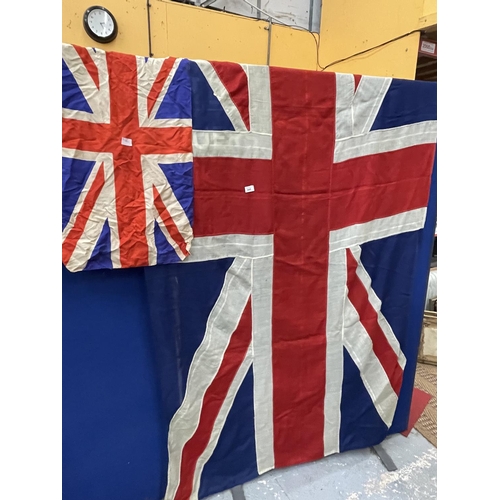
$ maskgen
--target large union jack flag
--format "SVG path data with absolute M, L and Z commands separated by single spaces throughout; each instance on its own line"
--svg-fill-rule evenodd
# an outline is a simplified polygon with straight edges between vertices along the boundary
M 159 421 L 168 429 L 166 454 L 157 455 L 161 468 L 155 488 L 125 488 L 99 476 L 104 491 L 117 491 L 116 500 L 162 495 L 167 500 L 195 500 L 242 483 L 272 469 L 319 459 L 330 454 L 378 444 L 390 433 L 406 430 L 415 368 L 425 290 L 417 289 L 428 269 L 435 214 L 430 197 L 436 146 L 436 84 L 366 76 L 304 71 L 208 61 L 184 61 L 190 88 L 191 122 L 170 124 L 176 130 L 192 132 L 194 233 L 189 255 L 178 265 L 147 267 L 139 279 L 145 279 L 148 309 L 143 326 L 155 339 L 162 394 Z M 153 183 L 142 182 L 135 193 L 149 198 L 150 220 L 160 224 Z M 100 277 L 77 278 L 97 310 L 108 307 L 90 297 L 99 297 Z M 150 236 L 145 236 L 143 265 L 155 263 Z M 137 319 L 130 312 L 130 333 L 122 326 L 120 336 L 138 337 Z M 107 457 L 114 440 L 93 439 Z M 124 430 L 117 456 L 123 457 L 124 443 L 132 439 Z M 100 384 L 110 367 L 104 361 L 95 384 Z M 137 305 L 143 303 L 142 284 L 134 292 Z M 75 422 L 81 422 L 81 399 L 75 406 Z M 103 327 L 95 335 L 99 342 L 111 333 Z M 161 65 L 138 57 L 136 65 Z M 121 409 L 112 422 L 123 419 Z M 167 154 L 191 154 L 183 150 Z M 124 231 L 132 230 L 125 219 Z
M 169 462 L 166 500 L 197 499 L 204 468 L 214 452 L 243 381 L 251 370 L 253 381 L 253 425 L 257 473 L 312 460 L 340 451 L 343 413 L 344 351 L 356 368 L 372 406 L 386 433 L 393 423 L 407 360 L 397 335 L 385 314 L 380 295 L 374 285 L 368 267 L 373 265 L 371 242 L 397 240 L 397 236 L 421 230 L 425 224 L 435 152 L 436 126 L 433 86 L 413 84 L 386 78 L 306 72 L 256 66 L 192 61 L 195 215 L 192 254 L 185 263 L 231 258 L 219 293 L 207 319 L 202 340 L 191 360 L 181 405 L 170 422 L 168 441 Z M 353 407 L 357 396 L 351 393 Z
M 191 108 L 188 61 L 174 58 L 151 59 L 64 44 L 62 68 L 63 214 L 63 262 L 70 271 L 144 266 L 183 260 L 189 253 L 192 237 L 192 175 Z

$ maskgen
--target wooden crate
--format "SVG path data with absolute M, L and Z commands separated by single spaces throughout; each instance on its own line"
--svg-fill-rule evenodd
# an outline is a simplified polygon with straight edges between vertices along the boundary
M 421 338 L 418 355 L 418 362 L 434 365 L 437 365 L 437 311 L 432 311 L 426 310 L 424 313 L 424 318 L 422 327 Z

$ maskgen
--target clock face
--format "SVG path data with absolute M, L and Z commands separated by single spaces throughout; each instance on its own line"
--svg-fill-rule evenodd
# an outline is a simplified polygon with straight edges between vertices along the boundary
M 112 14 L 105 8 L 99 6 L 95 6 L 87 9 L 84 16 L 84 26 L 85 30 L 90 37 L 96 41 L 103 43 L 107 43 L 110 42 L 116 38 L 118 32 L 116 20 Z
M 88 25 L 92 32 L 96 35 L 100 37 L 105 38 L 109 37 L 113 33 L 114 27 L 114 21 L 108 13 L 101 9 L 95 9 L 90 12 L 87 19 Z

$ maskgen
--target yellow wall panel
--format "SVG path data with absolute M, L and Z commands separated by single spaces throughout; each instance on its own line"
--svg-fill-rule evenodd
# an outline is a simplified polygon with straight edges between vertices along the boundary
M 148 56 L 147 16 L 146 0 L 104 0 L 97 2 L 92 1 L 84 2 L 80 0 L 62 0 L 62 42 L 89 47 L 97 47 L 106 50 L 138 55 Z M 105 44 L 101 44 L 91 39 L 86 33 L 83 26 L 83 15 L 87 8 L 96 4 L 106 8 L 111 11 L 116 19 L 119 30 L 117 38 L 112 42 Z
M 151 41 L 151 51 L 154 57 L 169 57 L 167 22 L 167 4 L 163 2 L 150 0 L 151 7 L 150 8 Z
M 437 0 L 423 0 L 423 11 L 422 15 L 425 16 L 429 16 L 436 15 L 437 13 Z
M 230 61 L 254 64 L 266 64 L 267 44 L 268 38 L 267 23 L 239 16 L 167 1 L 167 31 L 169 55 L 194 59 L 206 59 L 218 61 Z
M 321 28 L 322 50 L 337 59 L 345 57 L 351 54 L 374 46 L 408 32 L 418 27 L 418 21 L 423 12 L 423 0 L 379 0 L 375 1 L 357 0 L 324 0 L 323 4 Z
M 164 0 L 149 0 L 151 4 L 150 14 L 151 26 L 151 48 L 154 58 L 171 56 L 255 64 L 267 64 L 270 40 L 270 64 L 275 66 L 317 70 L 317 51 L 313 36 L 305 31 L 273 24 L 270 37 L 267 22 Z M 414 30 L 436 23 L 436 0 L 323 0 L 321 24 L 319 61 L 322 66 L 365 50 L 369 51 L 327 69 L 352 73 L 414 78 L 419 38 L 418 33 L 391 42 L 391 40 Z M 102 0 L 101 5 L 112 11 L 120 27 L 118 37 L 110 44 L 99 44 L 88 37 L 84 30 L 82 21 L 84 12 L 93 2 L 84 3 L 79 0 L 62 0 L 62 34 L 63 42 L 140 55 L 149 55 L 147 0 Z M 379 49 L 373 47 L 390 42 Z
M 274 66 L 313 70 L 317 69 L 317 53 L 316 44 L 314 40 L 314 35 L 302 30 L 288 28 L 283 26 L 273 25 L 272 28 L 270 65 Z
M 419 32 L 380 48 L 371 51 L 330 67 L 326 71 L 333 71 L 341 73 L 352 73 L 364 75 L 381 76 L 386 76 L 405 79 L 414 79 L 418 54 L 418 44 L 420 37 Z

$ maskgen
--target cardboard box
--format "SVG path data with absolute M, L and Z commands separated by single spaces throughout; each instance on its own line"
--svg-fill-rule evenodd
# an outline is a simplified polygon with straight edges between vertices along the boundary
M 421 335 L 421 338 L 418 355 L 418 362 L 437 365 L 437 299 L 435 299 L 436 311 L 430 311 L 428 310 L 424 311 L 424 316 Z

